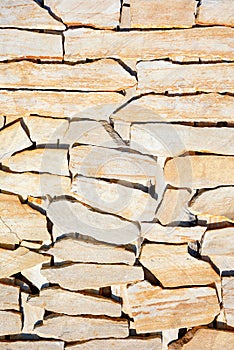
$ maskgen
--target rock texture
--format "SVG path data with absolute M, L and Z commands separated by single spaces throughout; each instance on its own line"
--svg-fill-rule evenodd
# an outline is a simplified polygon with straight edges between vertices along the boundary
M 234 26 L 234 20 L 232 14 L 234 7 L 233 1 L 229 0 L 204 0 L 200 6 L 199 8 L 198 17 L 196 21 L 196 23 L 203 25 L 217 25 Z

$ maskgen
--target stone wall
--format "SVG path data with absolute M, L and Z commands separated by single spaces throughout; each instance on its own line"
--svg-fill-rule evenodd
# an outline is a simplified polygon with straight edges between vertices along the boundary
M 30 0 L 5 0 L 0 3 L 0 309 L 0 349 L 17 350 L 60 350 L 137 349 L 232 350 L 234 346 L 234 131 L 233 102 L 234 54 L 234 0 L 228 0 Z

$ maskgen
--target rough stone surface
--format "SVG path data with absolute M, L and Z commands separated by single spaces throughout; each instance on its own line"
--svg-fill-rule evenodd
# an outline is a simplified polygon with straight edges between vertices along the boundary
M 17 59 L 36 59 L 56 61 L 61 61 L 63 56 L 62 41 L 62 37 L 59 35 L 54 35 L 46 33 L 42 33 L 26 31 L 23 31 L 15 29 L 1 29 L 0 31 L 1 45 L 4 45 L 4 50 L 0 54 L 0 61 L 3 61 Z M 1 25 L 1 16 L 0 18 L 0 27 Z M 27 42 L 27 45 L 24 44 Z
M 126 250 L 122 247 L 112 245 L 104 244 L 94 240 L 88 239 L 77 239 L 66 237 L 68 238 L 57 240 L 54 245 L 54 246 L 47 251 L 47 254 L 53 255 L 54 257 L 63 261 L 81 262 L 94 263 L 107 263 L 111 264 L 120 263 L 126 264 L 133 265 L 135 261 L 135 255 L 133 251 Z
M 0 311 L 0 321 L 1 327 L 0 332 L 0 336 L 7 335 L 16 334 L 21 332 L 22 323 L 21 321 L 21 317 L 20 313 L 17 313 L 9 311 Z
M 14 27 L 25 29 L 35 29 L 58 30 L 64 30 L 65 26 L 60 22 L 55 20 L 48 12 L 33 1 L 23 0 L 14 0 L 13 2 L 10 0 L 5 0 L 1 5 L 0 23 L 0 27 L 4 28 L 9 27 L 16 28 Z
M 96 179 L 81 177 L 76 177 L 72 183 L 72 195 L 81 202 L 89 205 L 95 208 L 97 208 L 105 212 L 109 212 L 127 219 L 135 221 L 150 221 L 154 219 L 157 206 L 158 206 L 158 202 L 147 193 L 140 190 L 121 185 L 117 183 L 113 183 Z
M 156 1 L 152 0 L 144 0 L 139 2 L 138 0 L 130 0 L 131 26 L 133 28 L 173 28 L 177 27 L 182 28 L 192 27 L 195 21 L 196 1 L 192 0 L 167 0 L 166 2 L 163 0 Z
M 219 187 L 219 188 L 202 192 L 202 193 L 194 197 L 189 205 L 189 211 L 196 215 L 201 215 L 207 218 L 207 220 L 211 218 L 217 222 L 225 220 L 234 222 L 234 204 L 233 200 L 234 192 L 234 187 Z
M 19 311 L 19 306 L 20 308 L 19 301 L 19 287 L 9 285 L 5 284 L 0 284 L 0 309 L 3 310 L 15 310 Z
M 220 186 L 234 185 L 234 158 L 225 156 L 205 156 L 193 156 L 179 157 L 168 161 L 165 166 L 164 170 L 165 178 L 166 182 L 172 186 L 179 187 L 184 187 L 196 189 L 203 188 L 210 188 Z M 215 168 L 218 171 L 214 171 Z
M 5 128 L 0 131 L 0 161 L 1 161 L 8 158 L 14 153 L 23 149 L 30 147 L 32 143 L 23 129 L 20 122 L 11 125 L 6 128 Z
M 127 320 L 117 319 L 94 318 L 86 317 L 73 317 L 63 315 L 65 316 L 50 317 L 42 322 L 43 324 L 35 328 L 35 332 L 42 337 L 49 338 L 55 338 L 63 340 L 68 342 L 75 341 L 79 340 L 79 341 L 91 339 L 106 338 L 126 338 L 128 335 L 128 325 Z
M 143 246 L 139 260 L 143 266 L 147 268 L 161 283 L 165 287 L 173 287 L 199 285 L 209 285 L 219 279 L 218 274 L 211 268 L 210 264 L 197 259 L 193 257 L 188 253 L 188 249 L 186 245 L 177 245 L 149 244 Z
M 86 93 L 78 92 L 34 91 L 21 90 L 15 91 L 1 90 L 0 92 L 1 114 L 6 115 L 7 123 L 20 117 L 25 117 L 33 114 L 34 115 L 44 116 L 58 118 L 88 118 L 96 120 L 108 120 L 109 115 L 124 102 L 124 98 L 121 94 L 110 92 L 100 92 Z M 0 127 L 3 123 L 4 118 L 0 118 Z M 42 118 L 44 124 L 46 119 Z M 225 100 L 227 104 L 227 97 Z
M 215 317 L 219 312 L 219 306 L 215 290 L 209 287 L 180 288 L 176 289 L 164 289 L 150 285 L 148 282 L 144 281 L 128 287 L 128 296 L 137 333 L 153 332 L 175 328 L 186 328 L 202 324 L 206 324 L 212 322 Z M 168 314 L 168 308 L 170 311 Z
M 42 275 L 46 277 L 51 283 L 57 283 L 63 288 L 71 290 L 78 290 L 93 289 L 117 284 L 124 284 L 136 282 L 144 279 L 143 271 L 141 267 L 137 267 L 120 265 L 91 264 L 90 264 L 73 264 L 73 265 L 49 268 L 42 270 Z
M 115 28 L 119 24 L 120 4 L 119 0 L 92 0 L 87 2 L 86 0 L 71 0 L 68 2 L 65 0 L 45 0 L 44 2 L 46 6 L 50 7 L 50 8 L 55 15 L 62 19 L 65 24 L 69 26 L 90 26 L 100 28 Z
M 142 236 L 148 240 L 153 242 L 164 243 L 169 243 L 176 244 L 187 243 L 191 241 L 199 241 L 203 235 L 206 230 L 206 227 L 198 226 L 185 227 L 177 226 L 163 226 L 159 224 L 155 223 L 141 223 L 141 232 Z
M 190 61 L 198 61 L 200 59 L 204 61 L 211 60 L 233 60 L 233 40 L 232 42 L 233 30 L 230 28 L 219 27 L 219 29 L 210 27 L 212 28 L 196 28 L 184 30 L 150 31 L 126 31 L 122 32 L 104 31 L 100 31 L 84 28 L 69 30 L 65 32 L 65 59 L 68 61 L 75 61 L 88 58 L 92 59 L 96 58 L 115 57 L 126 60 L 131 59 L 137 60 L 144 59 L 160 59 L 169 58 L 174 61 L 179 61 L 183 62 Z
M 234 277 L 223 277 L 222 280 L 222 287 L 223 305 L 225 314 L 228 326 L 234 327 L 234 304 L 233 306 L 234 300 Z M 233 343 L 234 345 L 234 341 L 233 339 Z M 234 265 L 233 268 L 234 270 Z
M 138 122 L 146 123 L 149 122 L 194 122 L 194 121 L 213 122 L 225 121 L 229 122 L 233 122 L 232 112 L 234 101 L 233 96 L 222 95 L 215 93 L 210 93 L 208 94 L 203 94 L 187 96 L 174 96 L 148 95 L 143 96 L 140 98 L 133 100 L 128 104 L 112 115 L 111 118 L 115 123 L 118 121 L 123 121 L 131 123 Z
M 121 317 L 121 304 L 109 299 L 97 296 L 78 293 L 67 291 L 61 289 L 55 288 L 49 288 L 41 291 L 39 297 L 33 297 L 28 300 L 28 304 L 34 306 L 40 307 L 52 312 L 69 315 L 80 315 L 84 314 L 101 315 L 105 315 L 113 317 Z
M 132 124 L 130 131 L 131 138 L 130 141 L 130 147 L 139 151 L 140 152 L 157 156 L 166 157 L 172 157 L 177 156 L 189 151 L 220 154 L 223 155 L 234 155 L 234 129 L 230 128 L 195 127 L 180 125 L 155 123 L 155 124 L 150 123 L 148 124 Z
M 44 90 L 42 89 L 63 90 L 100 91 L 117 91 L 132 87 L 136 84 L 136 80 L 115 61 L 106 59 L 85 64 L 78 64 L 74 66 L 63 64 L 64 65 L 56 64 L 46 64 L 40 65 L 30 62 L 25 61 L 6 63 L 4 66 L 0 65 L 0 87 L 3 88 L 35 89 Z
M 197 25 L 198 24 L 205 25 L 217 25 L 234 26 L 234 17 L 233 19 L 234 4 L 232 0 L 203 0 L 199 8 L 198 16 L 196 20 Z
M 39 241 L 40 242 L 50 244 L 51 240 L 50 234 L 47 230 L 47 226 L 46 217 L 26 204 L 21 204 L 17 196 L 9 195 L 0 193 L 0 204 L 1 210 L 0 215 L 1 225 L 0 232 L 2 233 L 9 232 L 10 237 L 12 234 L 16 235 L 19 240 Z
M 89 177 L 112 179 L 128 181 L 134 183 L 140 183 L 147 186 L 150 181 L 155 182 L 155 178 L 158 170 L 157 164 L 155 160 L 149 157 L 140 154 L 125 152 L 118 150 L 107 149 L 99 147 L 83 146 L 79 146 L 71 149 L 70 154 L 70 160 L 69 167 L 74 177 L 77 174 Z
M 46 350 L 44 349 L 53 350 L 63 350 L 64 348 L 64 343 L 60 341 L 45 341 L 41 340 L 39 341 L 19 341 L 5 342 L 1 341 L 0 343 L 1 349 L 6 350 L 24 350 L 29 348 L 29 346 L 31 350 Z
M 108 348 L 108 350 L 126 350 L 124 349 L 133 350 L 143 350 L 141 349 L 150 350 L 161 350 L 161 339 L 158 337 L 143 338 L 137 337 L 135 338 L 131 337 L 133 338 L 121 339 L 115 339 L 97 340 L 93 340 L 80 344 L 75 345 L 67 346 L 67 349 L 72 350 L 101 350 L 104 348 Z
M 183 93 L 206 92 L 218 92 L 222 93 L 227 92 L 231 93 L 234 92 L 232 82 L 234 78 L 234 67 L 232 63 L 202 64 L 181 65 L 161 60 L 162 61 L 141 62 L 137 64 L 138 78 L 138 89 L 140 93 L 152 92 L 153 91 L 157 93 L 165 93 L 166 91 L 170 93 Z

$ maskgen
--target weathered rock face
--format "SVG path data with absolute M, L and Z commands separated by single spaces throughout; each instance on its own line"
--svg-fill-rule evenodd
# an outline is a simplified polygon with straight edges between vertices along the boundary
M 232 0 L 68 0 L 0 1 L 0 295 L 0 349 L 11 350 L 94 350 L 105 349 L 109 350 L 233 349 L 234 305 L 234 251 L 233 247 L 234 219 L 234 155 L 233 80 L 234 54 Z

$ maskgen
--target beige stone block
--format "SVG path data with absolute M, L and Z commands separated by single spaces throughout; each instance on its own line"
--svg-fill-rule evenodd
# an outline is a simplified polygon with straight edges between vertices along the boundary
M 24 350 L 29 348 L 32 350 L 46 350 L 44 349 L 51 350 L 64 350 L 64 343 L 60 341 L 46 341 L 42 340 L 38 341 L 28 340 L 30 341 L 13 341 L 9 342 L 5 341 L 1 341 L 0 344 L 1 349 L 6 350 Z
M 0 325 L 1 323 L 0 336 L 2 336 L 16 334 L 21 332 L 22 323 L 21 318 L 21 314 L 19 313 L 14 312 L 10 311 L 0 311 Z
M 153 286 L 145 281 L 128 287 L 128 294 L 137 333 L 155 332 L 175 328 L 186 328 L 198 325 L 211 323 L 220 310 L 215 290 L 209 287 L 180 288 L 176 289 L 163 289 L 157 286 Z
M 189 205 L 189 211 L 196 215 L 201 215 L 206 218 L 216 222 L 224 221 L 224 220 L 233 222 L 234 218 L 234 204 L 233 200 L 234 194 L 234 187 L 220 187 L 215 189 L 202 192 L 202 193 L 194 197 L 192 201 Z
M 191 215 L 188 210 L 188 203 L 192 197 L 192 195 L 190 191 L 186 189 L 173 189 L 167 188 L 165 192 L 161 203 L 156 213 L 156 217 L 162 225 L 167 225 L 174 222 L 190 221 L 194 218 Z
M 143 246 L 140 257 L 141 264 L 149 270 L 161 283 L 165 288 L 178 287 L 183 286 L 208 285 L 213 283 L 219 279 L 219 275 L 213 270 L 209 263 L 197 259 L 191 256 L 188 252 L 187 245 L 179 245 L 147 244 Z
M 0 248 L 0 278 L 5 278 L 17 273 L 23 270 L 34 266 L 44 262 L 47 262 L 48 258 L 40 254 L 35 253 L 28 250 L 27 248 L 20 247 L 13 251 L 12 251 Z
M 233 61 L 233 29 L 225 27 L 210 27 L 205 28 L 195 28 L 184 30 L 131 31 L 116 32 L 107 30 L 103 31 L 99 31 L 86 28 L 82 28 L 65 31 L 65 61 L 75 61 L 88 58 L 93 59 L 97 58 L 114 57 L 119 58 L 125 62 L 130 58 L 136 61 L 143 60 L 164 59 L 168 58 L 174 61 L 189 62 L 198 62 L 200 58 L 203 61 L 215 61 L 226 60 Z
M 222 288 L 223 302 L 224 312 L 226 317 L 227 325 L 231 327 L 234 327 L 234 277 L 223 277 L 222 280 Z M 233 341 L 233 346 L 234 344 L 234 339 Z M 234 270 L 234 265 L 233 268 Z
M 158 168 L 156 161 L 150 157 L 139 154 L 127 152 L 123 152 L 119 150 L 107 149 L 98 147 L 86 146 L 80 146 L 70 149 L 70 160 L 69 167 L 74 177 L 77 174 L 89 177 L 123 180 L 134 183 L 139 183 L 148 186 L 150 182 L 154 183 Z
M 55 338 L 63 340 L 67 342 L 76 341 L 81 341 L 90 339 L 107 338 L 126 338 L 128 335 L 128 324 L 127 320 L 120 319 L 104 318 L 85 317 L 77 316 L 75 317 L 63 315 L 64 316 L 60 316 L 50 317 L 43 321 L 43 324 L 35 328 L 35 333 L 42 337 L 47 338 Z
M 69 127 L 69 121 L 67 120 L 52 118 L 43 117 L 35 116 L 28 116 L 23 118 L 24 121 L 29 131 L 30 136 L 31 140 L 37 144 L 45 144 L 48 149 L 51 145 L 54 147 L 59 146 L 63 139 Z
M 0 66 L 0 87 L 8 89 L 10 88 L 27 89 L 70 90 L 93 91 L 119 91 L 136 85 L 136 79 L 132 76 L 116 61 L 109 59 L 104 59 L 85 64 L 80 63 L 75 65 L 59 64 L 38 64 L 26 61 L 6 63 L 6 64 Z
M 187 126 L 183 125 L 152 123 L 146 124 L 134 124 L 131 126 L 130 137 L 130 147 L 139 151 L 140 152 L 154 155 L 158 157 L 174 157 L 189 151 L 230 155 L 234 155 L 234 129 L 230 128 L 200 127 Z
M 185 227 L 175 226 L 163 226 L 159 224 L 155 223 L 141 223 L 141 233 L 142 237 L 148 240 L 153 242 L 164 243 L 169 243 L 178 244 L 187 243 L 193 241 L 200 241 L 203 235 L 206 230 L 206 227 L 198 226 Z
M 34 29 L 57 30 L 64 30 L 65 26 L 60 22 L 54 19 L 48 12 L 48 11 L 42 8 L 36 3 L 34 1 L 22 0 L 14 0 L 12 3 L 12 0 L 5 0 L 1 5 L 0 23 L 0 27 L 7 27 L 27 29 Z
M 141 62 L 137 64 L 138 78 L 138 89 L 140 93 L 152 92 L 161 93 L 169 92 L 170 93 L 193 93 L 198 91 L 201 92 L 218 92 L 222 93 L 227 92 L 231 93 L 234 91 L 232 82 L 234 78 L 234 65 L 231 63 L 220 63 L 214 64 L 210 63 L 206 64 L 192 64 L 184 65 L 176 64 L 161 60 L 163 61 L 157 61 Z
M 73 292 L 67 291 L 62 289 L 51 287 L 53 288 L 43 289 L 38 297 L 32 297 L 28 300 L 28 304 L 31 306 L 41 307 L 42 308 L 52 312 L 74 316 L 79 315 L 85 315 L 89 314 L 94 315 L 105 315 L 113 317 L 121 317 L 121 304 L 114 301 L 115 300 L 104 298 L 105 297 L 84 294 Z
M 3 310 L 15 310 L 19 311 L 20 306 L 19 303 L 19 291 L 20 291 L 19 287 L 5 284 L 0 283 L 0 309 Z
M 220 330 L 203 328 L 205 329 L 199 328 L 188 343 L 187 334 L 181 339 L 177 342 L 170 344 L 169 347 L 170 350 L 190 350 L 199 349 L 202 345 L 202 350 L 219 350 L 224 348 L 227 350 L 232 350 L 234 345 L 234 337 L 233 332 L 229 332 Z
M 5 191 L 14 193 L 26 197 L 29 195 L 36 197 L 39 197 L 49 195 L 52 197 L 56 195 L 62 195 L 70 193 L 70 184 L 71 180 L 67 177 L 50 174 L 36 174 L 27 172 L 23 173 L 8 173 L 0 170 L 0 188 Z
M 130 337 L 132 338 L 122 339 L 114 339 L 98 340 L 94 340 L 90 341 L 80 344 L 75 345 L 67 346 L 67 349 L 72 350 L 101 350 L 105 348 L 109 350 L 126 350 L 124 349 L 133 350 L 143 350 L 141 349 L 150 350 L 161 350 L 161 339 L 158 337 L 147 337 L 143 338 L 139 337 Z
M 74 291 L 77 290 L 93 289 L 98 288 L 109 286 L 117 284 L 126 284 L 136 282 L 144 279 L 143 269 L 141 267 L 122 265 L 93 264 L 92 264 L 75 264 L 67 266 L 55 267 L 40 270 L 42 274 L 48 279 L 50 283 L 55 283 L 59 284 L 62 288 Z
M 37 265 L 36 265 L 27 269 L 22 270 L 21 273 L 21 274 L 29 280 L 32 284 L 38 288 L 39 290 L 49 283 L 47 280 L 41 273 L 42 265 L 43 265 L 42 263 Z M 50 262 L 50 258 L 51 257 L 47 256 L 47 261 L 44 261 L 44 264 L 49 264 Z M 28 248 L 30 249 L 29 246 Z
M 23 313 L 24 319 L 22 332 L 25 333 L 33 333 L 34 328 L 36 323 L 42 321 L 44 316 L 45 311 L 43 308 L 31 305 L 27 303 L 28 297 L 29 299 L 29 295 L 25 293 L 21 293 L 21 304 L 23 309 Z
M 5 128 L 0 131 L 0 161 L 1 161 L 8 158 L 14 153 L 29 147 L 33 144 L 32 143 L 23 129 L 19 121 L 16 123 L 11 125 L 6 128 Z
M 46 6 L 50 7 L 50 8 L 55 15 L 62 19 L 65 24 L 69 26 L 90 26 L 100 28 L 114 28 L 119 24 L 120 8 L 120 2 L 117 0 L 89 0 L 89 3 L 85 0 L 70 0 L 69 2 L 65 0 L 45 0 L 44 2 Z
M 177 187 L 184 187 L 196 189 L 203 188 L 210 188 L 220 186 L 234 185 L 234 158 L 230 156 L 206 156 L 200 155 L 202 156 L 192 156 L 178 157 L 168 161 L 165 166 L 164 171 L 166 182 L 171 185 Z
M 158 204 L 156 199 L 152 198 L 150 194 L 137 189 L 121 185 L 121 184 L 104 181 L 91 178 L 77 177 L 73 181 L 71 190 L 72 194 L 78 201 L 99 209 L 105 212 L 117 215 L 129 220 L 138 221 L 153 221 Z
M 21 204 L 17 196 L 9 195 L 0 193 L 0 201 L 1 213 L 0 211 L 1 227 L 0 232 L 4 233 L 10 230 L 9 235 L 15 235 L 20 240 L 39 241 L 46 244 L 51 244 L 51 238 L 49 233 L 47 230 L 47 226 L 46 217 L 26 204 Z
M 62 200 L 52 202 L 47 211 L 47 214 L 52 223 L 59 227 L 60 232 L 64 234 L 73 233 L 79 233 L 93 238 L 100 241 L 119 245 L 131 243 L 139 237 L 139 227 L 135 223 L 121 219 L 113 215 L 105 214 L 95 211 L 80 203 Z
M 234 247 L 232 243 L 233 241 L 234 232 L 234 228 L 232 227 L 225 227 L 227 228 L 215 229 L 206 231 L 202 241 L 201 251 L 201 255 L 207 256 L 212 255 L 234 256 Z
M 121 146 L 119 145 L 126 146 L 120 139 L 118 140 L 114 139 L 113 135 L 105 129 L 104 125 L 98 121 L 86 120 L 81 120 L 77 121 L 72 121 L 69 123 L 69 127 L 67 131 L 64 136 L 64 139 L 60 141 L 71 146 L 74 144 L 86 144 L 99 146 L 103 147 L 114 148 Z M 120 145 L 119 142 L 117 142 L 120 141 Z
M 131 28 L 187 28 L 191 27 L 195 24 L 196 0 L 166 0 L 168 1 L 160 0 L 145 0 L 141 1 L 135 0 L 130 0 L 131 24 Z
M 32 32 L 28 31 L 23 31 L 15 29 L 0 29 L 0 38 L 2 47 L 4 47 L 0 54 L 0 61 L 10 60 L 17 59 L 35 59 L 57 61 L 62 61 L 63 57 L 62 36 L 45 33 Z M 0 24 L 1 22 L 1 14 L 0 16 Z
M 234 19 L 233 14 L 234 8 L 234 4 L 232 0 L 203 0 L 201 4 L 200 5 L 197 20 L 196 18 L 196 23 L 202 25 L 217 25 L 234 26 Z
M 111 118 L 115 124 L 118 122 L 132 123 L 137 122 L 145 123 L 150 122 L 201 122 L 211 122 L 215 123 L 221 121 L 233 122 L 233 117 L 232 113 L 234 102 L 233 97 L 228 95 L 222 95 L 215 93 L 211 93 L 207 94 L 203 94 L 187 96 L 171 96 L 151 95 L 146 95 L 132 101 L 123 108 L 122 108 L 116 113 L 112 114 Z
M 87 118 L 97 120 L 108 120 L 112 112 L 124 102 L 124 97 L 122 94 L 110 92 L 92 92 L 86 93 L 78 92 L 34 91 L 20 90 L 16 91 L 2 90 L 0 92 L 1 114 L 6 117 L 8 123 L 20 117 L 25 117 L 31 115 L 38 115 L 43 117 L 66 118 L 72 119 L 73 118 Z M 4 118 L 0 116 L 0 127 L 4 122 Z M 42 118 L 44 124 L 46 118 Z M 39 120 L 37 117 L 37 121 L 39 124 Z
M 90 263 L 107 263 L 111 264 L 120 263 L 124 264 L 133 265 L 135 261 L 135 255 L 133 251 L 130 251 L 118 246 L 101 243 L 97 241 L 85 238 L 86 239 L 78 238 L 80 239 L 69 238 L 57 240 L 52 248 L 49 249 L 46 253 L 53 256 L 57 259 L 64 261 L 68 261 Z
M 8 167 L 11 170 L 15 172 L 28 172 L 33 171 L 41 173 L 48 173 L 52 174 L 59 175 L 69 176 L 68 163 L 68 152 L 66 149 L 46 148 L 40 148 L 28 151 L 25 151 L 18 153 L 15 155 L 2 162 L 3 165 Z

